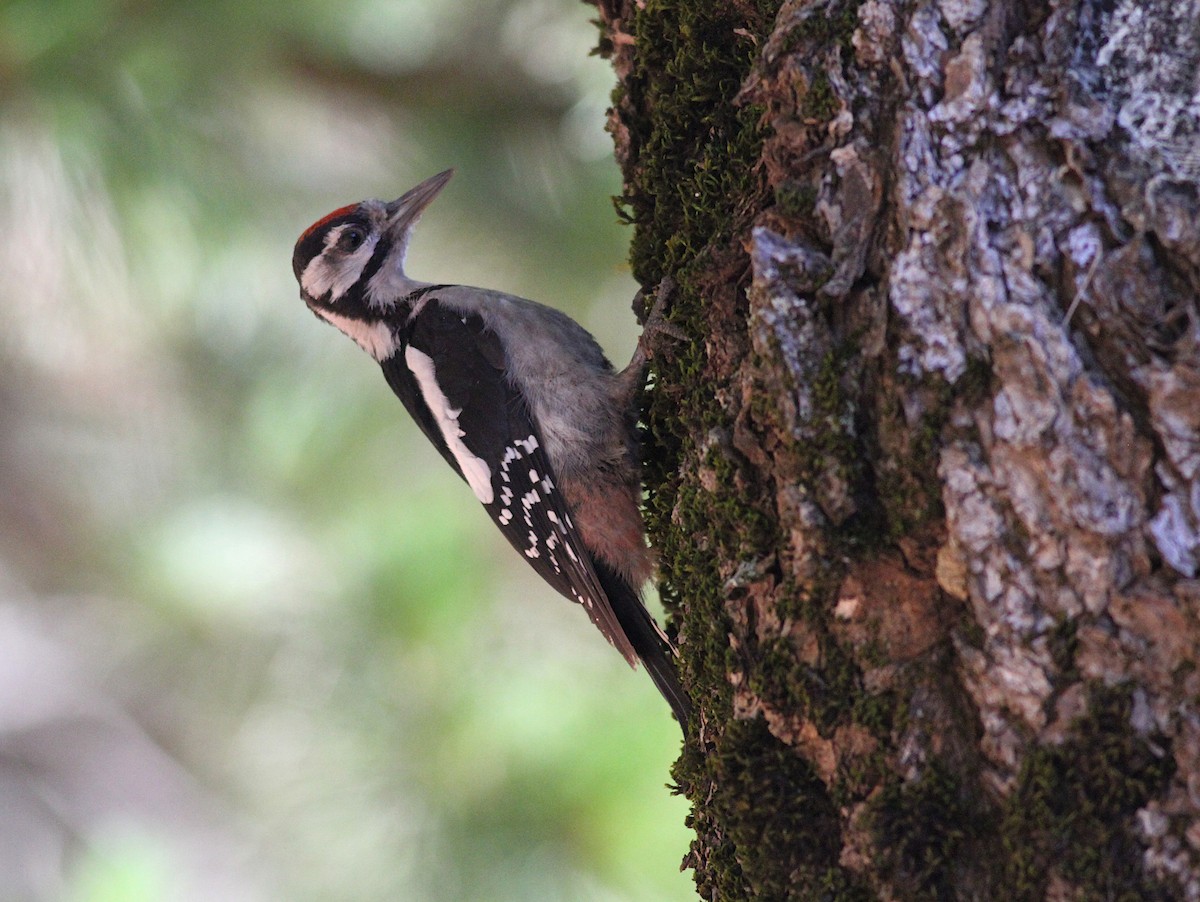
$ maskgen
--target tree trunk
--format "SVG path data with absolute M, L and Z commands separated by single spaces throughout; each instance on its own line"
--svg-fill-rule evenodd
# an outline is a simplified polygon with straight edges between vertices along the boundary
M 610 122 L 626 184 L 620 207 L 634 225 L 631 262 L 641 284 L 676 280 L 671 318 L 691 339 L 661 346 L 647 402 L 647 512 L 698 721 L 673 774 L 692 804 L 696 838 L 686 859 L 703 899 L 1200 899 L 1200 882 L 1200 370 L 1200 1 L 1187 0 L 827 2 L 600 0 L 602 43 L 620 78 Z

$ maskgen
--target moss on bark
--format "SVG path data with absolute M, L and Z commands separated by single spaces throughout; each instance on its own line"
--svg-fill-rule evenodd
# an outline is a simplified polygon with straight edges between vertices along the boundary
M 633 225 L 633 273 L 648 288 L 667 275 L 677 282 L 670 318 L 690 339 L 660 348 L 645 406 L 647 519 L 697 716 L 673 777 L 693 803 L 696 838 L 687 859 L 707 899 L 1167 898 L 1200 884 L 1183 838 L 1200 834 L 1200 815 L 1180 771 L 1200 775 L 1196 649 L 1200 644 L 1200 590 L 1186 579 L 1188 528 L 1151 507 L 1200 483 L 1177 433 L 1200 406 L 1195 327 L 1154 286 L 1191 280 L 1181 259 L 1200 260 L 1200 213 L 1172 218 L 1193 195 L 1150 179 L 1145 159 L 1102 171 L 1105 100 L 1071 48 L 1075 31 L 1138 44 L 1136 23 L 1061 6 L 1050 16 L 1005 1 L 901 5 L 884 0 L 766 3 L 600 0 L 607 50 L 621 78 L 611 122 L 627 187 L 617 207 Z M 1125 214 L 1175 230 L 1148 257 L 1142 237 L 1101 260 L 1106 244 L 1122 241 Z M 1176 319 L 1169 334 L 1129 313 L 1143 296 Z M 1106 293 L 1076 315 L 1105 325 L 1072 333 L 1069 311 L 1102 284 Z M 1066 70 L 1081 76 L 1072 92 L 1051 92 Z M 1124 199 L 1120 212 L 1104 192 L 1104 177 Z M 1145 549 L 1150 534 L 1174 572 Z

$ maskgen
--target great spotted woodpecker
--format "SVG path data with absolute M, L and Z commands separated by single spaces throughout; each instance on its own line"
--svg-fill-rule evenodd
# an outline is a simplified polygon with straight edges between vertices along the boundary
M 295 247 L 292 266 L 306 305 L 352 339 L 381 365 L 386 380 L 423 432 L 466 483 L 513 547 L 558 592 L 583 606 L 592 621 L 633 667 L 640 659 L 686 732 L 691 705 L 677 678 L 672 645 L 641 603 L 640 591 L 654 568 L 639 508 L 635 395 L 644 374 L 648 354 L 643 340 L 626 368 L 617 374 L 592 336 L 562 311 L 493 290 L 413 280 L 404 273 L 405 257 L 415 222 L 453 175 L 451 169 L 427 179 L 390 204 L 372 199 L 337 209 L 304 230 Z

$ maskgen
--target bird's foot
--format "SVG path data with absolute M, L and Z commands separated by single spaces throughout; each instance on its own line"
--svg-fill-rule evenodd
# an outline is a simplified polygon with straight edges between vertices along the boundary
M 647 360 L 652 359 L 656 350 L 660 346 L 662 338 L 666 337 L 679 341 L 687 341 L 687 336 L 682 329 L 666 321 L 666 315 L 676 284 L 670 276 L 665 276 L 660 282 L 655 293 L 655 300 L 646 317 L 639 341 L 639 349 Z
M 623 395 L 631 404 L 640 388 L 649 362 L 661 347 L 663 338 L 668 338 L 678 341 L 687 341 L 687 336 L 681 328 L 666 321 L 666 313 L 676 286 L 674 280 L 668 276 L 663 278 L 656 289 L 654 302 L 645 318 L 642 331 L 632 358 L 620 375 Z M 635 309 L 639 307 L 644 292 L 640 291 L 634 302 Z

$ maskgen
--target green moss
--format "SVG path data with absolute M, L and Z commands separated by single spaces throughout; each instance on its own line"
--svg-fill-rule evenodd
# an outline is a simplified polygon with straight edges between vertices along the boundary
M 1175 769 L 1168 743 L 1140 738 L 1130 728 L 1131 695 L 1126 689 L 1095 686 L 1090 688 L 1088 713 L 1073 725 L 1070 739 L 1061 745 L 1035 747 L 1024 761 L 1014 790 L 1000 807 L 991 803 L 972 785 L 963 785 L 947 763 L 933 760 L 917 780 L 905 781 L 893 777 L 872 800 L 868 822 L 880 856 L 883 873 L 905 899 L 954 899 L 962 896 L 964 872 L 971 870 L 975 897 L 1010 899 L 1019 902 L 1043 899 L 1052 872 L 1078 888 L 1080 900 L 1167 900 L 1171 894 L 1140 871 L 1141 851 L 1130 827 L 1133 813 L 1164 790 Z
M 809 475 L 814 476 L 831 468 L 836 469 L 840 477 L 852 486 L 859 481 L 861 472 L 861 456 L 852 432 L 855 403 L 844 389 L 843 380 L 847 368 L 858 352 L 852 341 L 847 341 L 824 355 L 811 387 L 814 406 L 812 422 L 808 424 L 818 441 L 806 443 L 815 455 L 808 462 Z
M 944 510 L 941 500 L 942 485 L 938 472 L 945 428 L 955 407 L 973 409 L 989 398 L 992 375 L 990 363 L 983 358 L 971 358 L 963 375 L 953 384 L 929 375 L 919 382 L 911 377 L 900 377 L 894 390 L 880 391 L 876 396 L 895 406 L 891 409 L 877 411 L 877 433 L 910 436 L 904 448 L 891 448 L 881 457 L 874 474 L 877 493 L 886 520 L 886 540 L 893 543 L 901 537 L 919 532 L 927 526 L 944 521 Z M 899 406 L 898 394 L 904 394 L 919 401 L 924 411 L 919 424 L 914 430 L 909 427 Z M 888 364 L 888 372 L 896 372 L 899 368 L 894 360 Z
M 869 456 L 859 433 L 859 399 L 847 387 L 848 382 L 857 383 L 858 378 L 848 378 L 848 374 L 861 372 L 857 336 L 850 336 L 824 355 L 808 387 L 812 404 L 811 415 L 800 438 L 792 447 L 797 474 L 801 482 L 815 489 L 823 484 L 840 483 L 853 500 L 854 514 L 827 530 L 830 557 L 847 559 L 881 547 L 888 534 L 885 528 L 887 521 L 881 512 L 872 473 L 867 464 Z
M 773 449 L 776 467 L 783 478 L 803 486 L 823 506 L 822 486 L 841 485 L 852 498 L 857 512 L 829 529 L 830 550 L 826 557 L 845 557 L 855 547 L 871 544 L 878 518 L 869 515 L 873 501 L 867 477 L 864 451 L 855 433 L 856 400 L 846 388 L 847 374 L 858 366 L 855 335 L 824 354 L 800 385 L 793 383 L 790 366 L 777 359 L 758 364 L 758 368 L 768 371 L 785 381 L 781 384 L 757 385 L 750 399 L 751 420 L 759 431 L 782 440 L 784 444 Z M 775 400 L 778 394 L 807 398 L 804 420 L 796 424 L 786 422 Z M 782 357 L 778 348 L 774 346 L 770 352 Z M 834 579 L 828 588 L 837 587 Z
M 710 803 L 690 823 L 699 836 L 693 848 L 701 898 L 733 900 L 866 900 L 873 897 L 835 865 L 840 847 L 839 813 L 826 796 L 821 781 L 795 752 L 774 738 L 762 721 L 732 721 L 703 758 L 690 748 L 675 769 L 682 788 L 691 794 L 706 794 Z
M 818 69 L 813 74 L 804 93 L 800 106 L 801 117 L 805 119 L 824 121 L 831 119 L 838 112 L 839 101 L 830 83 L 827 73 L 822 69 Z
M 942 762 L 934 760 L 917 780 L 905 781 L 893 777 L 872 801 L 869 823 L 875 842 L 880 851 L 882 871 L 906 899 L 957 899 L 959 865 L 967 863 L 967 851 L 985 832 L 990 813 L 965 790 L 953 772 Z
M 788 181 L 774 187 L 774 195 L 777 212 L 790 219 L 797 220 L 805 220 L 813 215 L 818 195 L 817 189 L 812 185 L 796 181 Z
M 656 543 L 660 553 L 665 578 L 661 588 L 665 604 L 685 613 L 682 627 L 688 638 L 687 652 L 683 665 L 685 678 L 693 694 L 718 710 L 729 710 L 732 705 L 731 687 L 725 674 L 738 668 L 727 639 L 733 628 L 725 608 L 723 582 L 716 561 L 743 557 L 743 549 L 759 549 L 762 534 L 773 526 L 757 506 L 726 483 L 711 494 L 692 482 L 672 477 L 652 495 L 647 508 L 668 525 L 656 530 Z
M 812 6 L 808 15 L 796 23 L 785 37 L 782 52 L 787 53 L 807 48 L 820 49 L 836 46 L 842 51 L 853 52 L 852 37 L 858 26 L 858 10 L 860 3 L 855 0 L 844 1 Z
M 848 650 L 835 638 L 824 630 L 820 621 L 814 621 L 808 628 L 814 632 L 820 650 L 818 666 L 810 666 L 799 660 L 791 642 L 784 638 L 768 640 L 755 647 L 759 665 L 749 677 L 749 687 L 757 695 L 779 709 L 792 712 L 811 721 L 823 735 L 829 735 L 838 726 L 854 724 L 864 727 L 876 737 L 885 741 L 890 738 L 895 701 L 888 694 L 874 695 L 863 689 L 861 670 Z
M 691 857 L 704 898 L 853 899 L 867 897 L 840 866 L 840 803 L 877 783 L 881 758 L 852 762 L 851 789 L 828 790 L 802 758 L 772 736 L 762 723 L 732 720 L 733 693 L 727 674 L 745 672 L 751 691 L 830 730 L 842 724 L 861 723 L 883 742 L 889 738 L 896 699 L 866 693 L 855 657 L 827 630 L 828 602 L 840 581 L 840 556 L 816 585 L 791 585 L 769 552 L 786 546 L 772 490 L 732 447 L 733 426 L 721 399 L 739 396 L 740 386 L 729 383 L 733 368 L 750 351 L 745 290 L 750 271 L 741 242 L 755 212 L 767 206 L 761 159 L 764 134 L 761 109 L 732 105 L 765 39 L 779 4 L 647 0 L 628 25 L 636 41 L 633 69 L 616 101 L 631 139 L 619 212 L 634 228 L 630 259 L 637 280 L 652 286 L 668 273 L 677 282 L 668 318 L 696 341 L 679 343 L 655 360 L 655 388 L 646 396 L 644 466 L 647 529 L 661 556 L 663 599 L 684 638 L 680 674 L 705 719 L 704 748 L 691 741 L 673 771 L 681 791 L 696 802 L 696 839 Z M 817 633 L 820 661 L 812 668 L 798 663 L 796 650 L 783 638 L 735 651 L 728 637 L 738 631 L 729 614 L 723 562 L 754 561 L 781 601 L 780 617 L 793 608 Z M 844 359 L 838 351 L 821 360 L 813 389 L 817 409 L 811 423 L 813 440 L 791 448 L 801 481 L 837 472 L 852 486 L 861 483 L 861 454 L 851 434 L 853 410 L 841 384 Z M 797 187 L 790 202 L 811 207 L 816 194 Z M 775 415 L 767 405 L 751 414 L 758 424 Z M 745 641 L 755 644 L 759 635 L 751 628 Z M 789 202 L 786 190 L 775 201 Z
M 858 354 L 851 341 L 822 358 L 810 383 L 812 439 L 770 452 L 777 462 L 790 454 L 797 487 L 812 494 L 822 477 L 836 476 L 852 489 L 860 513 L 826 536 L 825 571 L 801 586 L 764 559 L 765 579 L 775 579 L 780 617 L 793 617 L 817 649 L 815 663 L 802 664 L 791 636 L 735 651 L 721 562 L 757 561 L 784 544 L 773 496 L 734 450 L 722 398 L 738 394 L 729 372 L 749 350 L 744 292 L 749 271 L 739 241 L 766 197 L 759 165 L 764 134 L 759 109 L 732 105 L 766 33 L 776 4 L 646 0 L 633 17 L 634 69 L 618 97 L 631 141 L 621 213 L 635 228 L 630 256 L 637 279 L 651 286 L 670 273 L 678 283 L 669 317 L 696 341 L 680 344 L 656 362 L 657 381 L 646 408 L 647 524 L 664 566 L 664 600 L 684 632 L 682 676 L 706 720 L 705 743 L 689 742 L 673 773 L 681 790 L 697 803 L 692 862 L 703 898 L 852 899 L 868 897 L 840 865 L 842 807 L 878 784 L 894 736 L 905 718 L 902 697 L 865 691 L 860 659 L 829 630 L 830 605 L 847 558 L 942 520 L 937 462 L 952 408 L 987 396 L 992 372 L 986 361 L 973 361 L 955 385 L 905 384 L 899 390 L 920 393 L 926 416 L 911 442 L 888 451 L 887 467 L 868 471 L 856 394 L 847 394 L 845 373 Z M 1003 808 L 988 806 L 975 786 L 959 784 L 950 763 L 932 762 L 917 781 L 886 780 L 872 805 L 872 829 L 890 879 L 910 898 L 950 898 L 981 847 L 994 854 L 994 891 L 979 898 L 1041 899 L 1052 869 L 1085 889 L 1086 898 L 1153 898 L 1157 889 L 1131 864 L 1141 860 L 1127 821 L 1170 777 L 1172 759 L 1130 732 L 1128 693 L 1096 689 L 1090 711 L 1067 744 L 1033 750 Z M 861 725 L 879 740 L 881 751 L 847 763 L 828 788 L 804 759 L 772 736 L 762 721 L 734 721 L 730 672 L 745 673 L 751 691 L 779 710 L 805 718 L 825 735 L 842 725 Z M 814 11 L 793 30 L 795 46 L 848 48 L 858 5 L 834 3 Z M 805 115 L 830 116 L 839 102 L 823 69 L 809 84 Z M 783 215 L 811 213 L 812 190 L 787 184 L 775 189 L 775 203 Z M 771 425 L 778 416 L 764 392 L 751 395 L 750 424 Z M 870 410 L 877 429 L 911 433 L 900 409 L 886 415 Z M 1074 656 L 1071 636 L 1064 630 L 1057 655 L 1065 662 Z M 701 488 L 697 473 L 701 465 L 715 476 Z M 714 431 L 725 439 L 714 443 L 696 444 Z
M 1073 682 L 1079 677 L 1075 661 L 1078 644 L 1076 619 L 1063 617 L 1049 635 L 1048 640 L 1049 651 L 1061 685 Z
M 1006 802 L 1001 828 L 1008 857 L 1004 882 L 1015 901 L 1042 899 L 1052 869 L 1080 888 L 1084 900 L 1146 900 L 1171 897 L 1140 869 L 1141 850 L 1132 832 L 1130 820 L 1135 811 L 1164 790 L 1175 769 L 1168 743 L 1158 737 L 1152 742 L 1135 734 L 1130 724 L 1131 698 L 1127 688 L 1095 686 L 1090 689 L 1088 714 L 1074 725 L 1072 738 L 1062 745 L 1037 747 L 1026 759 L 1019 774 L 1017 786 Z
M 749 70 L 759 46 L 753 38 L 736 34 L 737 28 L 764 39 L 773 13 L 761 8 L 749 17 L 745 8 L 721 2 L 679 3 L 650 0 L 635 15 L 636 69 L 626 81 L 627 108 L 634 116 L 626 123 L 637 140 L 636 165 L 627 170 L 627 195 L 621 200 L 636 230 L 630 251 L 635 277 L 644 284 L 656 284 L 665 273 L 675 273 L 706 248 L 729 241 L 742 221 L 738 208 L 763 191 L 757 165 L 762 143 L 761 110 L 751 106 L 736 108 L 732 102 Z
M 732 526 L 737 546 L 749 553 L 755 553 L 767 548 L 775 548 L 778 537 L 776 521 L 758 506 L 748 503 L 748 494 L 743 487 L 744 481 L 739 478 L 739 467 L 727 454 L 714 447 L 705 456 L 703 465 L 712 469 L 719 489 L 711 496 L 715 507 Z
M 941 485 L 937 472 L 940 450 L 939 436 L 944 420 L 944 410 L 929 413 L 906 453 L 887 457 L 882 460 L 876 471 L 880 502 L 886 514 L 887 534 L 890 541 L 897 542 L 901 537 L 918 532 L 925 524 L 943 519 L 944 511 L 941 499 Z
M 632 138 L 621 210 L 634 227 L 630 261 L 638 281 L 651 286 L 669 272 L 676 282 L 669 318 L 691 336 L 709 333 L 706 271 L 713 261 L 707 251 L 736 247 L 733 237 L 748 226 L 747 211 L 758 209 L 764 189 L 758 164 L 764 135 L 758 108 L 737 108 L 732 103 L 761 44 L 738 29 L 764 40 L 778 4 L 674 3 L 650 0 L 637 10 L 630 29 L 636 38 L 635 69 L 624 83 L 621 110 Z M 724 710 L 730 702 L 728 624 L 718 559 L 739 560 L 744 549 L 774 548 L 776 526 L 769 501 L 738 488 L 737 464 L 722 453 L 709 456 L 708 464 L 719 473 L 716 492 L 701 490 L 693 475 L 680 477 L 680 461 L 698 458 L 693 436 L 728 425 L 713 396 L 724 388 L 714 372 L 702 342 L 681 343 L 656 363 L 656 389 L 648 396 L 644 455 L 648 529 L 664 564 L 663 602 L 677 612 L 687 600 L 683 629 L 689 641 L 683 676 L 699 699 Z M 730 321 L 729 328 L 744 335 L 745 321 Z

